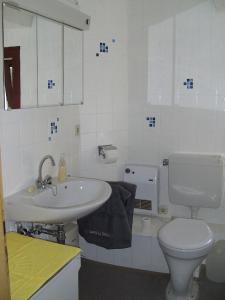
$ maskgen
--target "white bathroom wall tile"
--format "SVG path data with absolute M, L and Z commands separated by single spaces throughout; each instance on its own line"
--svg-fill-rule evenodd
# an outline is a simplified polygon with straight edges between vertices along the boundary
M 113 114 L 113 129 L 116 130 L 128 130 L 128 113 L 124 113 L 125 112 L 121 113 L 117 113 Z
M 142 113 L 136 113 L 134 114 L 130 114 L 129 117 L 128 124 L 129 128 L 128 133 L 129 146 L 132 148 L 139 147 L 143 142 L 143 137 L 142 133 L 143 127 L 143 117 Z
M 172 101 L 172 89 L 173 67 L 173 19 L 171 18 L 163 22 L 153 25 L 149 27 L 148 36 L 148 49 L 149 53 L 148 58 L 148 102 L 152 104 L 165 105 L 171 105 Z
M 163 159 L 167 159 L 169 156 L 171 154 L 175 152 L 179 152 L 180 148 L 179 147 L 179 139 L 177 135 L 178 134 L 163 132 L 160 137 L 159 146 L 159 160 L 161 164 L 163 160 Z
M 1 110 L 1 121 L 3 125 L 7 124 L 8 123 L 13 123 L 17 122 L 19 124 L 21 117 L 21 112 L 23 111 L 19 110 L 15 110 L 7 111 Z
M 10 147 L 15 147 L 16 150 L 20 144 L 20 130 L 18 122 L 9 122 L 7 123 L 3 123 L 2 130 L 2 148 L 12 146 Z
M 93 95 L 89 95 L 89 96 L 86 95 L 84 99 L 84 101 L 83 105 L 79 106 L 80 114 L 84 114 L 88 113 L 93 114 L 91 113 L 95 114 L 97 111 L 97 101 L 96 99 L 97 97 Z
M 97 147 L 85 151 L 81 151 L 80 154 L 80 166 L 83 170 L 87 170 L 92 166 L 95 164 L 97 164 Z
M 82 114 L 80 117 L 80 130 L 81 134 L 91 133 L 96 132 L 97 126 L 96 114 Z
M 111 131 L 107 131 L 109 132 L 98 132 L 97 135 L 97 145 L 106 145 L 113 144 L 114 133 Z
M 113 127 L 113 119 L 112 114 L 98 114 L 97 117 L 97 132 L 108 132 L 112 131 Z
M 42 115 L 43 114 L 38 114 L 37 117 L 35 127 L 35 134 L 34 132 L 35 138 L 35 142 L 38 143 L 46 142 L 48 139 L 49 123 L 48 117 L 47 119 L 46 116 Z
M 21 172 L 21 176 L 20 178 L 21 182 L 21 186 L 27 187 L 26 186 L 29 184 L 34 184 L 35 181 L 38 177 L 38 166 L 36 162 L 36 157 L 37 153 L 36 152 L 37 150 L 35 145 L 26 145 L 28 146 L 24 146 L 21 150 L 21 166 L 22 164 Z
M 80 121 L 79 118 L 75 117 L 77 116 L 75 115 L 72 117 L 66 116 L 60 121 L 59 122 L 59 133 L 61 133 L 61 138 L 65 138 L 67 139 L 74 138 L 76 134 L 76 126 L 78 126 L 80 125 Z
M 117 161 L 116 165 L 117 163 L 118 173 L 119 171 L 119 165 L 124 165 L 127 160 L 128 151 L 128 147 L 121 147 L 119 148 L 118 149 L 118 157 Z
M 216 123 L 215 125 L 216 129 L 215 140 L 216 148 L 218 152 L 225 153 L 225 131 L 224 133 L 225 123 L 224 112 L 218 111 L 216 114 Z
M 143 137 L 142 152 L 141 157 L 142 155 L 142 161 L 146 164 L 155 165 L 159 165 L 160 163 L 160 157 L 159 148 L 160 138 L 158 134 L 145 132 L 144 134 L 143 132 Z
M 21 154 L 20 149 L 21 148 L 17 147 L 17 151 L 15 153 L 15 148 L 10 146 L 11 145 L 4 145 L 4 147 L 2 153 L 2 157 L 3 177 L 3 186 L 4 196 L 7 196 L 12 194 L 16 192 L 20 189 L 21 185 L 21 172 L 22 168 L 21 161 Z
M 198 119 L 199 121 L 198 126 L 196 131 L 197 143 L 197 150 L 203 152 L 215 152 L 217 151 L 215 141 L 216 143 L 216 127 L 215 129 L 216 121 L 216 112 L 204 110 L 200 112 L 198 112 Z
M 166 135 L 167 133 L 176 134 L 179 126 L 178 120 L 179 114 L 179 108 L 171 106 L 172 107 L 161 107 L 160 112 L 160 125 L 161 133 Z
M 112 97 L 107 97 L 104 95 L 102 95 L 98 97 L 97 102 L 97 113 L 100 114 L 112 113 L 113 108 L 113 104 Z
M 35 141 L 36 135 L 35 137 L 36 129 L 36 111 L 34 110 L 28 111 L 30 110 L 25 110 L 21 112 L 21 120 L 19 125 L 20 133 L 20 144 L 23 146 L 27 145 L 31 145 L 35 143 Z
M 124 95 L 117 96 L 113 96 L 113 113 L 119 113 L 123 112 L 124 115 L 127 115 L 128 111 L 128 102 L 127 87 L 126 90 L 124 93 Z
M 115 133 L 114 131 L 113 140 L 113 144 L 118 147 L 120 148 L 124 148 L 128 147 L 128 131 L 116 131 Z
M 67 169 L 68 169 L 68 173 L 69 175 L 79 177 L 80 175 L 80 167 L 81 169 L 80 163 L 80 159 L 79 154 L 74 151 L 70 155 L 70 164 Z
M 97 147 L 97 142 L 96 133 L 90 133 L 88 134 L 83 134 L 81 137 L 81 150 L 83 151 L 92 149 Z
M 114 181 L 118 180 L 118 168 L 116 163 L 114 164 L 104 164 L 100 162 L 96 162 L 98 163 L 92 163 L 92 165 L 87 169 L 82 169 L 81 167 L 80 173 L 82 177 L 94 178 L 102 180 Z

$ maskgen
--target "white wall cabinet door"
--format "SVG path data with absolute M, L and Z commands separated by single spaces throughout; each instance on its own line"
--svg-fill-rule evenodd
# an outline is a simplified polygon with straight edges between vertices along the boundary
M 63 25 L 48 19 L 40 17 L 38 17 L 37 24 L 38 55 L 38 106 L 45 106 L 58 105 L 62 104 L 63 96 L 63 38 L 62 40 Z
M 83 101 L 83 32 L 67 26 L 64 26 L 64 105 L 73 104 L 81 104 Z

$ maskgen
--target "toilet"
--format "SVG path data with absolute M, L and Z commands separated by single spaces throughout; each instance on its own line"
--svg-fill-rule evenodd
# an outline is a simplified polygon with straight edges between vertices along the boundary
M 193 274 L 196 269 L 208 255 L 214 244 L 214 239 L 213 234 L 208 225 L 202 220 L 198 219 L 198 212 L 200 208 L 219 208 L 223 196 L 224 180 L 224 157 L 219 154 L 187 153 L 175 153 L 169 156 L 169 171 L 168 175 L 169 179 L 168 185 L 169 195 L 169 199 L 172 204 L 185 206 L 190 208 L 190 218 L 175 218 L 159 230 L 158 236 L 158 240 L 167 262 L 170 273 L 170 280 L 166 290 L 166 300 L 198 300 L 199 290 L 197 282 L 193 278 Z

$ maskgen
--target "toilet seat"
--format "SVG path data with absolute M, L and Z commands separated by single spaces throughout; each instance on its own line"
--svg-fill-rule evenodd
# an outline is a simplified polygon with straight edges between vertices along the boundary
M 205 251 L 206 251 L 214 244 L 213 233 L 209 227 L 204 221 L 192 219 L 177 218 L 172 221 L 168 223 L 162 228 L 160 230 L 158 236 L 160 244 L 169 251 L 174 253 L 174 255 L 180 252 L 187 255 L 187 259 L 190 254 L 191 257 L 195 256 L 204 255 Z

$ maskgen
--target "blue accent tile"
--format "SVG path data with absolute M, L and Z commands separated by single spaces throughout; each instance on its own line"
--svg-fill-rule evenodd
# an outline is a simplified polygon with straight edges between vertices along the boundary
M 184 87 L 185 85 L 187 89 L 193 89 L 194 87 L 194 79 L 193 78 L 190 78 L 186 79 L 187 80 L 183 83 L 184 85 Z

